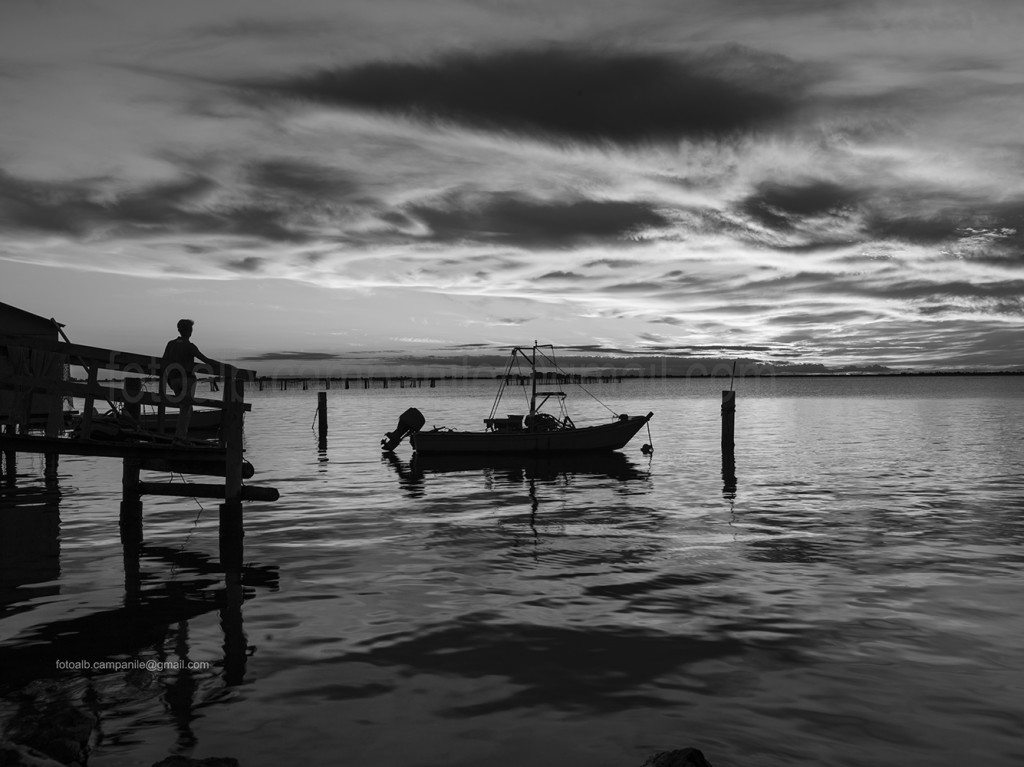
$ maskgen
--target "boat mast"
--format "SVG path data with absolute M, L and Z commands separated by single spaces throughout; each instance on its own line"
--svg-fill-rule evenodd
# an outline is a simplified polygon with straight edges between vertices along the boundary
M 536 405 L 537 385 L 536 359 L 537 341 L 535 340 L 532 352 L 531 368 L 532 390 L 530 404 L 531 430 L 533 430 L 533 417 L 535 414 Z

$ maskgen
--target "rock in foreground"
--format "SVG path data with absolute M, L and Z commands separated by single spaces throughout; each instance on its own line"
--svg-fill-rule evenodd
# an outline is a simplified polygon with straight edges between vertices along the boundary
M 695 748 L 686 748 L 682 749 L 656 753 L 646 760 L 641 767 L 712 767 L 701 751 Z

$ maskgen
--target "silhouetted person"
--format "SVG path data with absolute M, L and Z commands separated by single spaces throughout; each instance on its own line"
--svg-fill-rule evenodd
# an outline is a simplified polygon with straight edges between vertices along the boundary
M 178 402 L 180 409 L 175 434 L 175 440 L 186 440 L 192 410 L 197 381 L 195 370 L 196 357 L 209 365 L 214 366 L 220 364 L 206 356 L 190 340 L 193 330 L 194 322 L 190 319 L 180 319 L 177 324 L 179 337 L 168 342 L 163 355 L 165 381 L 175 395 L 172 401 Z

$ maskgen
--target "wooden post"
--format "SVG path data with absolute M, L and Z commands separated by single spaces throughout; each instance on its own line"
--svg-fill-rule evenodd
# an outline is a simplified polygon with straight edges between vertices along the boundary
M 165 375 L 161 371 L 158 387 L 157 422 L 156 432 L 163 435 L 166 415 L 167 384 Z
M 141 407 L 140 402 L 142 386 L 141 380 L 137 378 L 124 378 L 124 391 L 126 399 L 124 405 L 124 413 L 128 416 L 137 424 L 139 421 L 141 413 Z
M 244 601 L 241 567 L 226 569 L 225 576 L 224 602 L 220 614 L 220 621 L 223 634 L 224 663 L 223 676 L 226 685 L 233 686 L 243 684 L 248 654 L 247 649 L 247 640 L 244 629 L 241 609 Z
M 5 474 L 5 482 L 13 487 L 16 483 L 16 462 L 17 464 L 16 451 L 13 449 L 4 450 Z M 8 435 L 13 435 L 15 426 L 12 424 L 6 424 L 3 428 Z
M 59 394 L 47 393 L 47 419 L 45 429 L 45 437 L 53 439 L 57 438 L 64 428 L 62 398 Z M 48 481 L 56 478 L 58 470 L 59 458 L 59 452 L 45 453 L 44 462 L 44 476 Z
M 121 539 L 123 543 L 134 544 L 141 542 L 143 537 L 142 524 L 142 513 L 143 507 L 139 491 L 140 461 L 138 457 L 124 457 L 123 462 L 122 493 L 122 500 L 120 506 L 120 527 Z
M 86 440 L 90 438 L 94 405 L 94 392 L 97 386 L 97 368 L 94 366 L 89 368 L 88 373 L 88 382 L 89 390 L 84 402 L 80 431 L 80 438 Z
M 722 456 L 723 493 L 730 497 L 735 497 L 737 481 L 735 474 L 734 436 L 735 412 L 735 394 L 734 390 L 722 391 L 722 434 L 721 438 Z
M 735 400 L 735 391 L 729 390 L 727 391 L 722 391 L 722 404 L 721 408 L 722 416 L 722 432 L 721 439 L 723 452 L 727 450 L 731 453 L 734 449 Z
M 226 450 L 225 467 L 225 501 L 220 506 L 219 535 L 221 563 L 229 568 L 242 568 L 242 542 L 243 532 L 241 490 L 242 480 L 243 446 L 244 381 L 235 375 L 235 368 L 227 367 L 223 401 L 224 413 L 222 431 L 222 439 Z
M 319 449 L 324 451 L 327 447 L 328 422 L 327 417 L 327 396 L 326 392 L 318 392 L 318 413 L 319 435 Z

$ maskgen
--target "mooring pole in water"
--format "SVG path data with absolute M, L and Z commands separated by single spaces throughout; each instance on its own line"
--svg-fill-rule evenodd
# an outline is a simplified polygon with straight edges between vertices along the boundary
M 327 446 L 328 423 L 327 416 L 327 396 L 326 392 L 318 392 L 318 413 L 319 435 L 319 450 L 325 450 Z
M 734 443 L 735 409 L 735 393 L 733 386 L 736 364 L 734 360 L 733 375 L 728 392 L 723 389 L 721 410 L 722 416 L 722 431 L 721 436 L 722 458 L 723 494 L 735 494 L 736 487 Z
M 734 450 L 735 401 L 735 391 L 722 391 L 722 404 L 721 408 L 722 416 L 722 428 L 721 441 L 723 453 L 727 451 L 731 454 Z

